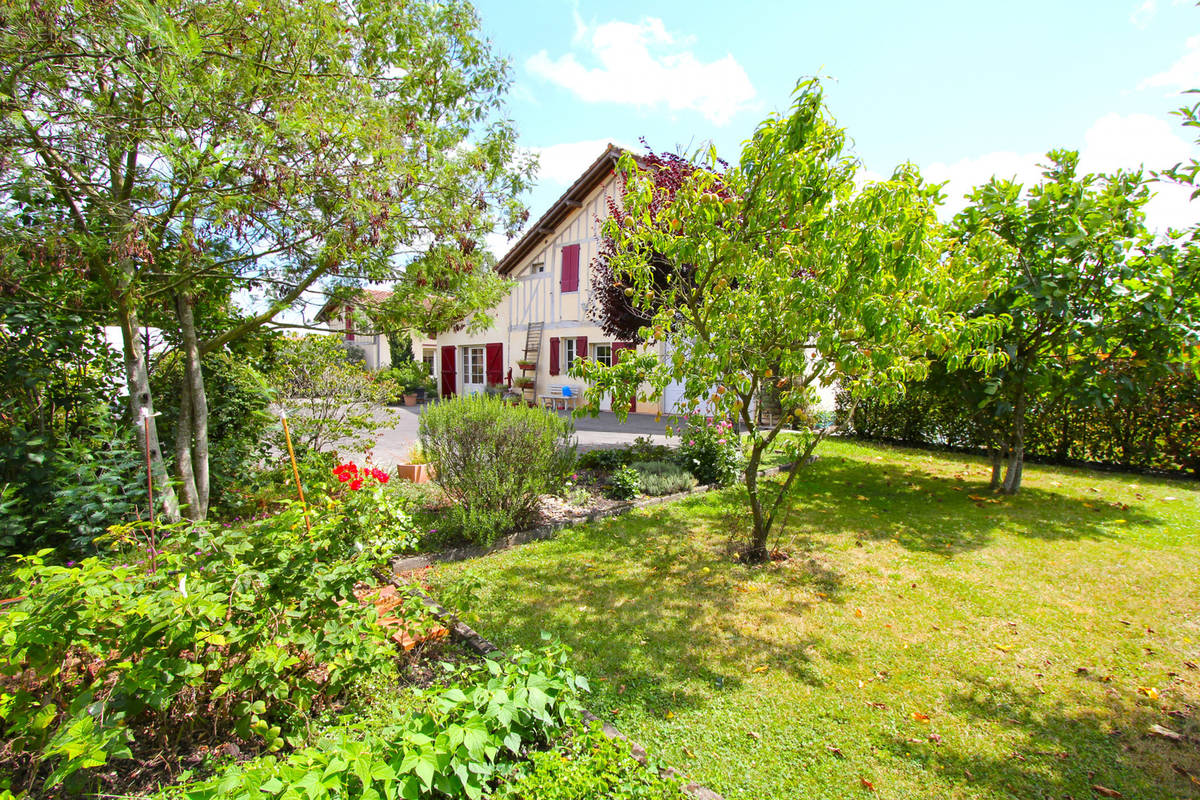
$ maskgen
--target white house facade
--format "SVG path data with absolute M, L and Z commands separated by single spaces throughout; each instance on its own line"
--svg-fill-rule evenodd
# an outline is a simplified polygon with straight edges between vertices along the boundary
M 449 332 L 438 336 L 436 373 L 441 397 L 482 392 L 489 385 L 511 386 L 533 402 L 554 402 L 567 390 L 573 398 L 580 398 L 586 386 L 568 373 L 575 360 L 584 357 L 610 364 L 636 345 L 607 336 L 586 313 L 592 296 L 590 267 L 598 249 L 601 221 L 608 216 L 608 199 L 619 200 L 619 185 L 614 169 L 622 150 L 611 145 L 524 235 L 498 263 L 497 272 L 517 282 L 507 297 L 489 313 L 494 323 L 483 333 Z M 639 399 L 630 410 L 639 413 L 673 412 L 675 408 Z M 607 397 L 601 401 L 601 410 L 610 410 Z M 523 379 L 532 379 L 532 386 L 522 387 Z

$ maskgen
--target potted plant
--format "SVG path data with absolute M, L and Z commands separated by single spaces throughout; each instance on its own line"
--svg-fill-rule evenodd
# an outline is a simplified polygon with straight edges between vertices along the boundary
M 536 362 L 532 360 L 524 359 L 519 359 L 517 363 L 518 368 L 522 370 L 532 370 L 536 369 Z
M 518 376 L 513 379 L 513 386 L 523 389 L 531 387 L 534 385 L 534 378 L 530 376 Z
M 396 468 L 398 478 L 416 483 L 423 483 L 430 480 L 430 469 L 419 443 L 412 446 L 407 463 L 398 464 Z

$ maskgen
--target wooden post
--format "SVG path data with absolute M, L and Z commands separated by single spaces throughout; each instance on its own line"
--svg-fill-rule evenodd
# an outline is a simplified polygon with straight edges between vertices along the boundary
M 286 416 L 286 410 L 281 409 L 281 419 L 283 426 L 289 455 L 300 502 L 302 506 L 307 533 L 311 541 L 311 525 L 306 501 L 304 497 L 297 464 Z
M 149 423 L 151 414 L 146 406 L 141 406 L 141 415 L 143 420 L 147 476 L 149 521 L 150 525 L 149 532 L 150 564 L 151 572 L 156 572 L 157 566 L 157 544 L 155 530 L 155 523 L 153 479 L 150 448 L 151 444 Z

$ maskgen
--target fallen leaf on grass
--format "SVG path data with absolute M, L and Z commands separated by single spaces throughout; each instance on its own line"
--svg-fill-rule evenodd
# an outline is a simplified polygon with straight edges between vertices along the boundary
M 1149 729 L 1149 733 L 1177 742 L 1182 741 L 1184 737 L 1179 733 L 1157 724 L 1152 724 Z
M 764 665 L 752 669 L 754 673 L 762 673 L 768 670 L 768 666 Z
M 838 747 L 831 745 L 826 745 L 826 750 L 835 756 L 841 758 L 845 757 L 843 753 Z
M 748 736 L 758 742 L 761 738 L 757 732 L 752 731 L 748 731 L 747 734 Z
M 1011 648 L 1005 646 L 998 643 L 993 643 L 994 647 L 999 650 L 1006 653 L 1011 651 Z
M 864 616 L 863 612 L 860 608 L 856 608 L 854 612 L 854 616 L 857 618 L 861 618 Z
M 868 497 L 861 495 L 857 495 L 857 500 L 865 502 L 868 501 Z
M 1183 662 L 1184 666 L 1190 669 L 1195 670 L 1200 668 L 1195 662 L 1189 660 Z
M 871 707 L 883 710 L 887 710 L 887 704 L 880 702 L 869 702 L 869 700 L 866 704 Z
M 1152 700 L 1156 700 L 1159 698 L 1159 694 L 1156 688 L 1152 687 L 1138 687 L 1136 691 Z
M 875 787 L 873 783 L 865 778 L 860 777 L 860 783 L 863 788 L 870 792 L 875 792 Z
M 666 719 L 670 719 L 674 718 L 675 715 L 671 711 L 667 711 L 669 712 L 666 712 L 665 717 Z
M 1119 798 L 1124 797 L 1122 793 L 1116 790 L 1105 787 L 1099 784 L 1095 784 L 1090 788 L 1096 793 L 1108 798 Z
M 918 722 L 929 724 L 931 720 L 929 716 L 923 713 L 919 712 L 913 712 L 911 715 L 912 719 Z

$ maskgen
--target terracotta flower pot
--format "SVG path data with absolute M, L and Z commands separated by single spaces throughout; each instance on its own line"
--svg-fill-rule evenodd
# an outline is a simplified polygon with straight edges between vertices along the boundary
M 403 395 L 405 406 L 415 406 L 417 403 L 417 397 L 416 393 L 412 393 Z
M 427 464 L 399 464 L 396 468 L 398 478 L 411 481 L 415 483 L 423 483 L 429 481 L 430 477 L 430 472 Z

